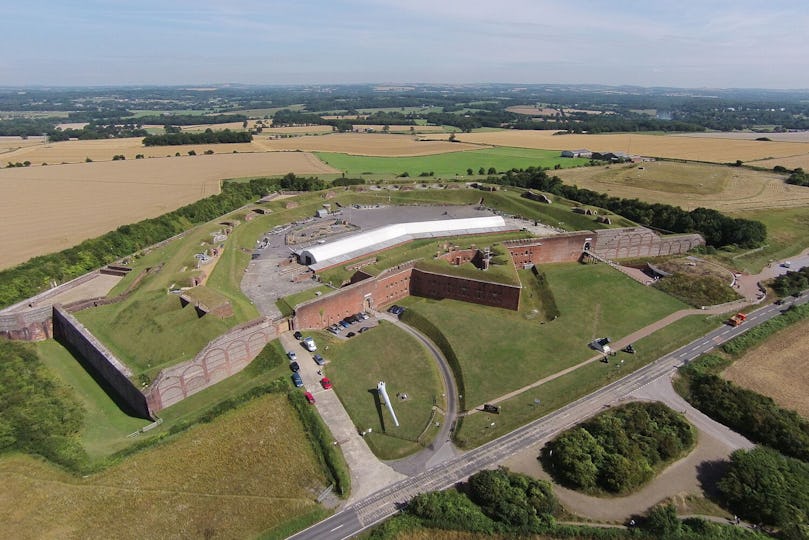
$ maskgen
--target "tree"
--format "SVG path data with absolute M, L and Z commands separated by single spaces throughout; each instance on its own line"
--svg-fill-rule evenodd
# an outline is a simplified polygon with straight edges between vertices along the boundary
M 471 175 L 470 176 L 474 174 L 474 172 L 472 168 L 467 168 L 466 173 L 467 171 L 467 175 Z
M 653 534 L 658 538 L 670 538 L 675 536 L 681 532 L 682 524 L 677 516 L 676 509 L 672 504 L 655 506 L 649 513 L 643 524 L 643 528 Z
M 450 141 L 448 142 L 453 142 L 453 143 L 457 141 L 456 137 L 455 132 L 452 132 L 449 136 L 448 140 Z

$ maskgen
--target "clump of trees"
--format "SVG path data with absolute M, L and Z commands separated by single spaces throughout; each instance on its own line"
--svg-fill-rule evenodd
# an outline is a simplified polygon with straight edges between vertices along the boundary
M 674 233 L 700 233 L 705 239 L 707 244 L 716 247 L 732 245 L 749 248 L 761 245 L 766 238 L 767 232 L 764 224 L 757 221 L 728 217 L 713 209 L 699 208 L 689 211 L 671 205 L 655 203 L 648 203 L 635 199 L 625 199 L 573 186 L 566 185 L 556 176 L 550 177 L 540 168 L 532 167 L 524 170 L 510 170 L 499 178 L 489 178 L 490 182 L 538 190 L 561 196 L 585 205 L 600 207 L 627 218 L 639 224 Z
M 786 183 L 800 186 L 809 187 L 809 175 L 800 167 L 793 170 L 789 177 L 787 178 Z
M 557 481 L 572 488 L 592 492 L 628 493 L 653 478 L 656 468 L 678 457 L 695 444 L 694 430 L 683 417 L 660 403 L 632 403 L 603 413 L 565 432 L 544 446 L 540 458 L 545 468 Z
M 671 295 L 692 306 L 700 307 L 720 304 L 738 299 L 739 295 L 718 276 L 699 276 L 681 272 L 677 272 L 655 282 L 654 287 Z
M 149 135 L 143 138 L 143 144 L 146 146 L 166 146 L 196 144 L 237 143 L 252 142 L 252 134 L 244 131 L 231 131 L 227 129 L 219 131 L 215 131 L 209 128 L 201 133 L 180 132 L 178 133 L 168 133 L 161 135 Z
M 792 458 L 786 457 L 771 449 L 759 447 L 749 451 L 738 450 L 732 454 L 728 470 L 718 484 L 719 491 L 726 504 L 737 514 L 756 523 L 764 523 L 780 527 L 784 538 L 804 539 L 809 537 L 809 464 Z
M 50 376 L 33 348 L 28 344 L 0 340 L 0 430 L 0 452 L 19 451 L 38 455 L 73 470 L 79 470 L 87 464 L 87 456 L 78 440 L 78 434 L 83 425 L 84 411 L 71 392 Z
M 783 297 L 798 293 L 809 288 L 809 265 L 796 271 L 789 271 L 785 274 L 774 278 L 771 286 L 778 295 Z

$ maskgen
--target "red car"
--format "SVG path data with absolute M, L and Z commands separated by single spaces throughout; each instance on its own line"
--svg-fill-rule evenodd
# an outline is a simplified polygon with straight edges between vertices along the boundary
M 332 388 L 332 384 L 330 380 L 326 377 L 323 377 L 320 382 L 323 388 L 326 389 L 330 389 Z
M 314 404 L 315 403 L 315 399 L 311 392 L 305 392 L 304 396 L 310 404 Z

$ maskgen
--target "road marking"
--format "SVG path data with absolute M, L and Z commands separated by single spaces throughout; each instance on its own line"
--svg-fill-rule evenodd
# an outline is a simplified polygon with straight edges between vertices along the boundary
M 345 525 L 343 524 L 342 524 L 330 530 L 330 532 L 333 532 L 343 527 Z

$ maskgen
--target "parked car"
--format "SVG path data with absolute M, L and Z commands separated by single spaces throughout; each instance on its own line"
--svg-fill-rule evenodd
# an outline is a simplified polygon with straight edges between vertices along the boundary
M 303 381 L 299 373 L 297 372 L 293 372 L 292 374 L 292 378 L 293 382 L 296 387 L 303 387 Z
M 401 307 L 395 304 L 391 306 L 386 310 L 390 313 L 395 314 L 396 314 L 396 311 Z
M 343 328 L 346 328 L 350 326 L 350 323 L 346 322 L 345 320 L 341 320 L 338 324 Z
M 295 331 L 293 335 L 293 336 L 296 340 L 300 341 L 303 337 L 302 333 L 299 331 Z
M 350 338 L 355 336 L 357 334 L 354 332 L 349 332 L 346 336 L 346 338 Z
M 360 318 L 355 314 L 347 317 L 349 323 L 353 324 L 359 322 Z
M 310 352 L 313 352 L 317 350 L 317 347 L 314 341 L 311 337 L 305 337 L 302 342 L 303 346 Z
M 325 365 L 326 361 L 325 360 L 322 356 L 318 354 L 313 354 L 313 358 L 316 364 L 320 366 Z
M 316 400 L 315 399 L 311 392 L 306 391 L 304 395 L 309 404 L 314 404 Z
M 367 331 L 371 329 L 371 327 L 363 327 L 358 330 L 358 333 L 362 333 Z
M 287 354 L 287 355 L 291 362 L 292 361 L 296 361 L 297 357 L 296 358 L 296 353 L 292 351 L 288 351 Z
M 363 312 L 358 314 L 359 318 L 363 320 L 368 320 L 370 317 L 367 313 Z
M 289 365 L 290 369 L 294 372 L 298 372 L 300 370 L 300 366 L 299 365 L 296 361 L 292 361 Z
M 341 333 L 342 329 L 342 327 L 336 324 L 333 324 L 329 326 L 327 330 L 335 335 L 337 335 Z
M 321 386 L 325 389 L 330 389 L 332 388 L 332 384 L 330 380 L 326 377 L 323 377 L 320 381 Z

